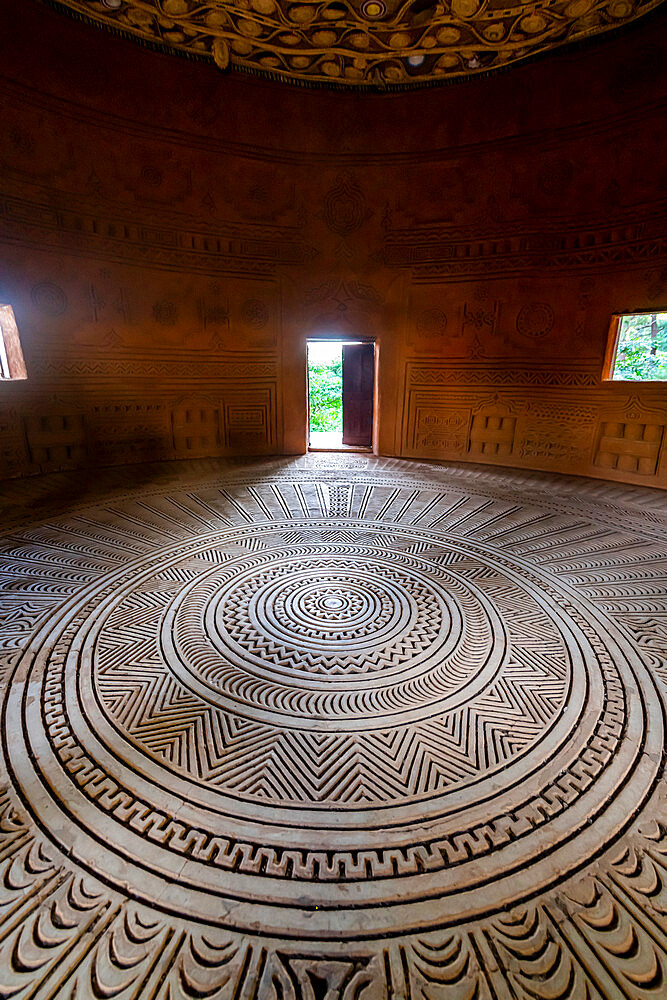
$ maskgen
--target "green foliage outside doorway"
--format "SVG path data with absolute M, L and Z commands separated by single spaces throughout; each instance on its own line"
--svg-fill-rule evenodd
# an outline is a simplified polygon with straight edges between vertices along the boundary
M 312 358 L 310 350 L 308 367 L 310 428 L 310 432 L 329 432 L 342 433 L 342 357 L 340 344 L 332 345 L 331 357 L 318 357 L 319 351 Z

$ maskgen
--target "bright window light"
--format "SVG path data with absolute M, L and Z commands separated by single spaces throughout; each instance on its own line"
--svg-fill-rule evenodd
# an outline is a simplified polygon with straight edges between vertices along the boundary
M 654 313 L 634 313 L 615 316 L 612 323 L 606 377 L 615 380 L 648 381 L 667 381 L 667 311 Z
M 0 380 L 26 379 L 27 375 L 18 333 L 18 330 L 12 307 L 7 304 L 0 304 Z

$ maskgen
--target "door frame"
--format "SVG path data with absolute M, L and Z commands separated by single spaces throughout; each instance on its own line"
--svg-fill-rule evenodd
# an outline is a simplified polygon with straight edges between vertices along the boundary
M 305 414 L 306 422 L 306 452 L 310 451 L 309 379 L 308 356 L 308 343 L 313 342 L 328 342 L 344 344 L 355 343 L 374 344 L 373 412 L 372 425 L 372 441 L 370 449 L 361 447 L 345 446 L 340 449 L 331 449 L 331 451 L 339 451 L 343 453 L 354 453 L 377 454 L 377 443 L 379 439 L 379 410 L 378 406 L 379 368 L 379 341 L 375 336 L 357 335 L 344 335 L 332 333 L 319 335 L 308 335 L 305 339 L 306 410 Z

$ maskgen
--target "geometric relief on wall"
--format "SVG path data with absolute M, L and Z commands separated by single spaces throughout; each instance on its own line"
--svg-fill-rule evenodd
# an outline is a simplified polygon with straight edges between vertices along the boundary
M 601 218 L 598 223 L 556 234 L 528 235 L 509 233 L 501 239 L 484 241 L 457 239 L 446 232 L 436 233 L 430 230 L 427 238 L 414 229 L 386 231 L 384 244 L 379 256 L 389 267 L 411 267 L 413 281 L 421 286 L 453 279 L 480 278 L 513 276 L 522 271 L 534 272 L 535 268 L 573 271 L 580 273 L 582 267 L 601 266 L 613 268 L 628 262 L 660 263 L 667 251 L 667 240 L 664 235 L 664 224 L 647 201 L 646 206 L 637 209 L 637 217 L 621 229 L 608 225 L 608 219 Z
M 659 453 L 665 429 L 665 423 L 649 422 L 634 420 L 610 420 L 601 422 L 598 429 L 598 435 L 593 462 L 596 467 L 650 477 L 656 473 Z
M 304 292 L 293 284 L 292 292 L 294 308 L 301 312 L 300 325 L 309 335 L 318 336 L 326 333 L 355 338 L 362 334 L 366 336 L 380 336 L 386 327 L 386 298 L 373 285 L 348 277 L 336 277 L 325 279 Z
M 449 356 L 453 350 L 459 354 L 454 345 L 461 342 L 461 331 L 458 323 L 450 325 L 442 302 L 451 299 L 451 291 L 441 286 L 430 286 L 414 287 L 410 290 L 408 335 L 406 345 L 408 352 L 418 354 L 442 354 L 445 350 Z
M 299 264 L 311 258 L 315 251 L 304 243 L 298 232 L 279 226 L 264 228 L 260 239 L 252 232 L 226 222 L 203 231 L 174 223 L 172 215 L 159 226 L 145 226 L 129 208 L 124 212 L 118 210 L 111 214 L 64 207 L 56 212 L 52 205 L 55 194 L 47 194 L 38 201 L 4 195 L 0 198 L 0 215 L 8 221 L 13 239 L 41 250 L 47 245 L 55 245 L 96 260 L 127 261 L 153 264 L 182 271 L 215 274 L 223 272 L 263 276 L 271 274 L 276 264 Z
M 52 282 L 44 281 L 33 286 L 31 290 L 31 299 L 33 304 L 36 309 L 45 315 L 54 318 L 58 317 L 66 312 L 68 303 L 65 291 L 58 285 Z
M 200 399 L 181 402 L 172 412 L 173 448 L 178 455 L 184 457 L 193 457 L 219 454 L 222 442 L 222 435 L 220 415 L 220 407 Z
M 240 362 L 221 358 L 219 351 L 213 356 L 192 358 L 192 352 L 177 353 L 174 348 L 170 353 L 154 351 L 152 356 L 132 354 L 128 349 L 111 357 L 91 357 L 69 361 L 64 359 L 35 360 L 30 366 L 30 375 L 37 375 L 49 378 L 58 377 L 61 381 L 65 376 L 78 388 L 83 380 L 87 377 L 112 381 L 117 380 L 126 392 L 131 380 L 144 378 L 153 380 L 152 392 L 154 396 L 163 396 L 171 384 L 186 383 L 191 386 L 193 380 L 213 379 L 218 382 L 227 378 L 250 379 L 276 378 L 276 362 L 269 356 L 264 360 L 244 361 Z
M 200 328 L 204 332 L 210 334 L 212 345 L 220 346 L 229 333 L 229 303 L 220 293 L 219 286 L 215 283 L 207 296 L 202 296 L 197 302 L 197 310 Z
M 572 463 L 581 466 L 587 465 L 595 426 L 595 408 L 575 404 L 535 402 L 531 400 L 518 430 L 516 451 L 519 457 L 530 462 L 561 464 Z
M 496 333 L 500 318 L 501 301 L 495 300 L 487 303 L 477 301 L 472 304 L 464 303 L 461 315 L 462 329 L 464 334 L 478 330 L 486 342 Z
M 161 457 L 171 457 L 171 430 L 169 409 L 164 404 L 153 399 L 142 401 L 124 399 L 117 400 L 97 404 L 85 415 L 90 436 L 95 442 L 92 458 L 97 463 L 155 460 Z
M 35 121 L 29 122 L 23 108 L 13 106 L 8 100 L 3 107 L 4 139 L 0 153 L 0 170 L 6 178 L 20 178 L 43 184 L 59 180 L 72 173 L 75 165 L 75 154 L 72 144 L 60 122 L 42 115 Z M 49 151 L 47 156 L 42 155 L 45 148 Z M 63 79 L 59 73 L 59 83 Z
M 0 479 L 18 475 L 25 471 L 28 460 L 24 427 L 17 410 L 2 410 L 0 414 Z
M 464 457 L 467 449 L 471 412 L 469 407 L 443 404 L 437 394 L 411 394 L 411 411 L 408 425 L 410 438 L 409 453 L 433 457 Z
M 406 365 L 409 384 L 419 386 L 494 385 L 551 387 L 562 386 L 582 388 L 599 386 L 599 379 L 596 373 L 581 366 L 566 368 L 527 368 L 522 366 L 466 367 L 446 366 L 439 361 L 435 361 L 427 366 L 415 360 L 408 360 Z
M 175 326 L 179 318 L 179 313 L 177 304 L 171 298 L 163 298 L 153 303 L 152 308 L 152 317 L 155 322 L 161 326 L 166 327 L 171 327 Z
M 246 299 L 243 303 L 241 310 L 241 314 L 242 318 L 247 325 L 256 330 L 264 329 L 269 321 L 270 315 L 269 308 L 265 302 L 260 299 Z
M 536 339 L 545 337 L 553 329 L 554 319 L 554 310 L 549 304 L 541 302 L 527 302 L 519 311 L 516 321 L 516 329 L 523 336 Z
M 172 148 L 165 152 L 156 150 L 154 146 L 148 144 L 143 148 L 138 145 L 130 146 L 122 162 L 122 170 L 116 170 L 115 183 L 133 195 L 139 206 L 147 203 L 168 205 L 171 211 L 177 203 L 183 204 L 192 192 L 192 177 L 189 163 L 174 159 Z
M 320 217 L 331 232 L 343 238 L 348 237 L 359 230 L 372 215 L 372 211 L 368 207 L 366 198 L 356 178 L 350 174 L 341 174 L 334 179 L 329 189 L 324 196 L 322 211 Z
M 516 417 L 509 415 L 507 407 L 495 406 L 473 415 L 469 439 L 469 452 L 471 457 L 496 458 L 504 458 L 512 455 L 516 425 Z
M 438 341 L 444 336 L 447 325 L 447 317 L 444 311 L 437 307 L 431 307 L 421 311 L 417 318 L 416 325 L 417 332 L 421 338 L 427 341 Z
M 237 280 L 232 287 L 232 300 L 230 304 L 230 328 L 226 344 L 227 349 L 231 351 L 247 351 L 266 350 L 275 347 L 277 339 L 276 321 L 279 314 L 279 291 L 273 283 L 243 282 Z
M 222 407 L 224 431 L 224 443 L 227 448 L 249 453 L 266 452 L 276 445 L 276 429 L 275 384 L 264 387 L 250 387 L 246 389 L 229 389 L 223 391 Z
M 77 465 L 84 461 L 86 454 L 86 420 L 82 413 L 50 412 L 46 414 L 29 415 L 25 419 L 25 429 L 32 462 L 37 464 L 44 470 L 52 470 Z

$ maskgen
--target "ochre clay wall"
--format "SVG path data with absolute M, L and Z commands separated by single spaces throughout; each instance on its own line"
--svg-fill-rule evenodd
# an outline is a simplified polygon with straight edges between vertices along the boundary
M 665 18 L 660 16 L 615 37 L 489 78 L 407 94 L 361 95 L 291 88 L 150 52 L 70 20 L 28 0 L 5 0 L 0 11 L 0 300 L 14 305 L 29 379 L 0 385 L 0 475 L 12 476 L 65 467 L 213 455 L 298 453 L 306 449 L 305 338 L 325 332 L 376 336 L 379 346 L 379 451 L 384 454 L 475 461 L 584 474 L 652 485 L 667 485 L 667 386 L 602 382 L 601 375 L 610 317 L 617 311 L 667 309 L 667 243 L 665 239 Z

